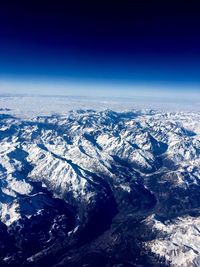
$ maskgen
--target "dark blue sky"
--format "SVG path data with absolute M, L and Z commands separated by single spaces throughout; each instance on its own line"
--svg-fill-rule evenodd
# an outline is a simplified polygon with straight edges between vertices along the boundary
M 0 76 L 7 79 L 11 77 L 22 79 L 37 79 L 86 81 L 116 83 L 166 84 L 173 85 L 200 85 L 200 10 L 192 2 L 175 4 L 170 4 L 166 1 L 155 2 L 151 1 L 79 1 L 75 0 L 67 1 L 56 0 L 42 1 L 8 1 L 0 2 Z

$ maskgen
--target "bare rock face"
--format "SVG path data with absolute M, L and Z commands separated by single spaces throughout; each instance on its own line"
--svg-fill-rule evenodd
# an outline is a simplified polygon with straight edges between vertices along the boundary
M 79 110 L 64 116 L 45 116 L 27 120 L 4 114 L 0 114 L 0 266 L 7 266 L 122 266 L 198 266 L 200 262 L 200 232 L 199 228 L 200 198 L 200 114 L 188 113 L 163 113 L 152 111 L 115 112 L 110 110 L 98 112 L 91 110 Z

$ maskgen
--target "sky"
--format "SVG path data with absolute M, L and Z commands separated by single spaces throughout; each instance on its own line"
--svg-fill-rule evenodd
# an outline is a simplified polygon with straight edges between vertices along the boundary
M 197 95 L 200 91 L 200 33 L 199 28 L 200 24 L 199 9 L 192 2 L 171 4 L 166 1 L 155 2 L 151 1 L 86 1 L 70 0 L 8 1 L 0 2 L 0 93 L 13 93 L 68 94 L 117 95 L 145 94 L 149 95 L 158 93 L 164 95 L 190 94 Z

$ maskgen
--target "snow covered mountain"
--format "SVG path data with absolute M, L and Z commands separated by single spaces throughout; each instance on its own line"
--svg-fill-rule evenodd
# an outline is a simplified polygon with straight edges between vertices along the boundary
M 6 114 L 2 108 L 0 116 L 0 186 L 0 266 L 192 266 L 199 266 L 200 262 L 200 128 L 200 113 L 165 113 L 149 110 L 124 112 L 84 110 L 73 111 L 66 115 L 42 116 L 27 120 Z

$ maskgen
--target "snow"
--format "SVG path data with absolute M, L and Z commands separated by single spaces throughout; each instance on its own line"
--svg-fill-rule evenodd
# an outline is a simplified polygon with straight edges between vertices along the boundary
M 11 205 L 5 204 L 1 204 L 0 211 L 0 217 L 2 222 L 4 223 L 8 226 L 10 225 L 14 222 L 20 219 L 21 217 L 19 211 L 18 213 L 19 205 L 17 202 L 15 202 Z
M 41 182 L 42 187 L 52 192 L 54 196 L 64 199 L 70 194 L 71 202 L 88 203 L 95 201 L 100 191 L 99 179 L 106 179 L 117 188 L 127 194 L 131 194 L 132 189 L 126 178 L 136 179 L 136 172 L 141 181 L 151 176 L 161 174 L 166 176 L 160 182 L 170 181 L 172 188 L 179 188 L 184 189 L 200 183 L 200 113 L 184 112 L 173 113 L 147 110 L 140 111 L 134 110 L 127 112 L 115 112 L 111 110 L 96 111 L 92 110 L 67 111 L 60 115 L 53 115 L 45 113 L 45 116 L 35 117 L 27 113 L 20 117 L 21 113 L 16 111 L 16 106 L 13 111 L 5 111 L 10 114 L 19 116 L 15 118 L 11 118 L 4 115 L 1 116 L 0 149 L 0 181 L 2 198 L 0 198 L 0 220 L 8 226 L 24 216 L 30 216 L 31 212 L 38 214 L 42 209 L 35 203 L 29 211 L 22 208 L 23 196 L 34 197 L 34 187 L 31 182 Z M 145 222 L 166 235 L 166 238 L 158 237 L 145 245 L 157 254 L 165 256 L 175 266 L 193 266 L 195 261 L 199 260 L 200 242 L 200 219 L 187 216 L 184 216 L 166 224 L 160 222 L 152 215 Z M 159 156 L 166 165 L 160 166 L 157 161 Z M 176 166 L 175 170 L 164 161 L 172 162 Z M 160 150 L 162 142 L 167 146 Z M 40 105 L 37 111 L 41 116 Z M 187 177 L 183 175 L 187 172 Z M 156 155 L 155 148 L 158 150 Z M 11 101 L 19 101 L 15 99 Z
M 153 219 L 152 217 L 148 219 L 149 223 L 153 221 L 153 229 L 159 230 L 159 232 L 162 232 L 167 238 L 162 237 L 153 241 L 149 242 L 147 246 L 154 252 L 159 255 L 165 256 L 165 258 L 171 262 L 171 266 L 183 267 L 192 266 L 196 266 L 195 261 L 199 260 L 200 246 L 200 217 L 195 218 L 193 217 L 187 216 L 185 217 L 177 218 L 177 219 L 167 224 L 164 224 L 159 221 Z

